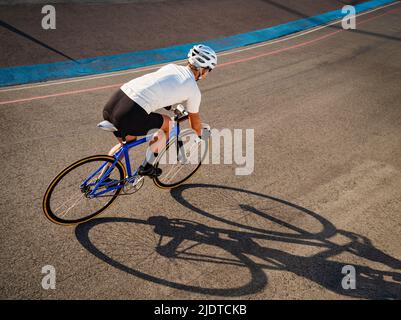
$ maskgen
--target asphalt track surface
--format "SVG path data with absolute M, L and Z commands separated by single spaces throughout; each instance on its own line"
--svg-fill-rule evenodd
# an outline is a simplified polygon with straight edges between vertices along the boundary
M 253 128 L 255 132 L 255 167 L 252 176 L 235 176 L 236 164 L 205 165 L 189 183 L 172 192 L 156 188 L 149 179 L 138 194 L 122 196 L 99 218 L 75 228 L 57 226 L 46 220 L 41 209 L 42 196 L 52 178 L 67 165 L 85 156 L 105 153 L 116 142 L 112 135 L 96 128 L 103 106 L 119 84 L 148 71 L 137 71 L 99 78 L 20 87 L 0 91 L 2 188 L 1 209 L 1 283 L 0 298 L 131 299 L 280 299 L 401 299 L 401 293 L 401 90 L 401 3 L 357 17 L 357 31 L 345 31 L 335 25 L 279 42 L 269 43 L 220 56 L 220 66 L 200 86 L 203 93 L 202 114 L 204 121 L 216 128 L 244 129 Z M 356 290 L 344 290 L 341 286 L 343 266 L 351 264 L 357 269 Z M 41 269 L 45 265 L 53 265 L 57 272 L 56 290 L 43 290 Z M 160 237 L 165 251 L 155 250 Z
M 0 57 L 0 67 L 5 67 L 45 63 L 127 53 L 128 52 L 167 47 L 174 45 L 209 40 L 260 29 L 338 9 L 347 4 L 357 4 L 364 1 L 358 0 L 244 0 L 161 0 L 131 2 L 123 1 L 108 1 L 114 3 L 55 3 L 57 22 L 55 30 L 44 30 L 41 26 L 41 20 L 44 16 L 41 12 L 43 4 L 0 5 L 0 18 L 5 24 L 0 24 L 0 38 L 4 44 Z

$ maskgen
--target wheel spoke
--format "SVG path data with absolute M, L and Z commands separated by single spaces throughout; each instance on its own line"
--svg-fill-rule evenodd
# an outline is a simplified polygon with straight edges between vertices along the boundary
M 177 173 L 181 171 L 181 170 L 184 166 L 182 163 L 178 168 L 174 174 L 175 175 L 173 175 L 166 181 L 169 182 L 177 175 Z M 175 167 L 171 168 L 174 169 L 174 168 Z
M 69 207 L 65 213 L 60 216 L 60 217 L 64 217 L 67 213 L 81 201 L 85 198 L 85 196 L 83 193 L 74 203 L 73 205 Z
M 65 201 L 53 211 L 56 212 L 61 208 L 64 206 L 68 205 L 66 204 L 72 201 L 76 198 L 77 195 L 75 195 L 73 196 L 67 200 Z M 80 195 L 79 193 L 78 196 Z

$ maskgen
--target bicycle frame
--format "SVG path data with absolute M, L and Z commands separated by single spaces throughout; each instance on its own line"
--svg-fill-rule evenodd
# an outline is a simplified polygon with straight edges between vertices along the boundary
M 92 198 L 97 197 L 113 190 L 119 189 L 125 186 L 126 181 L 136 176 L 138 171 L 138 169 L 132 173 L 132 169 L 130 161 L 129 152 L 130 149 L 137 146 L 152 140 L 154 138 L 154 134 L 149 134 L 143 138 L 130 142 L 123 143 L 122 147 L 113 155 L 115 159 L 113 163 L 106 171 L 99 180 L 94 183 L 86 184 L 107 165 L 107 161 L 94 172 L 82 183 L 80 187 L 81 189 L 87 186 L 94 187 L 92 191 L 87 195 Z M 127 175 L 125 179 L 124 183 L 114 186 L 107 187 L 103 190 L 99 192 L 96 192 L 100 186 L 107 186 L 107 184 L 103 184 L 103 182 L 108 175 L 109 175 L 123 155 L 124 155 Z M 184 121 L 188 119 L 188 115 L 180 117 L 176 115 L 172 120 L 174 121 L 174 125 L 171 129 L 166 144 L 167 145 L 172 138 L 180 134 L 180 122 Z M 113 182 L 108 183 L 108 184 L 112 184 Z

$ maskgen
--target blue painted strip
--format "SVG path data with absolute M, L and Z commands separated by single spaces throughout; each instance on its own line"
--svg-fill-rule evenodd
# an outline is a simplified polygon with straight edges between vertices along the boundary
M 133 52 L 111 56 L 103 56 L 92 58 L 81 59 L 76 62 L 70 61 L 4 68 L 0 68 L 0 87 L 21 84 L 96 74 L 119 71 L 129 69 L 170 62 L 184 59 L 188 51 L 195 43 L 185 44 L 164 48 Z M 213 40 L 205 41 L 203 43 L 210 46 L 219 52 L 253 44 L 270 40 L 315 27 L 345 17 L 341 9 L 339 9 L 319 15 L 263 29 Z M 397 1 L 398 0 L 374 0 L 355 5 L 356 13 L 362 12 Z

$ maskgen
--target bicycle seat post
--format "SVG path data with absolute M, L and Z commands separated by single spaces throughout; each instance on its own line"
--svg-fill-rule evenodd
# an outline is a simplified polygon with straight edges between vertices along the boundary
M 125 130 L 120 131 L 122 132 L 122 142 L 124 146 L 126 143 L 126 137 Z

